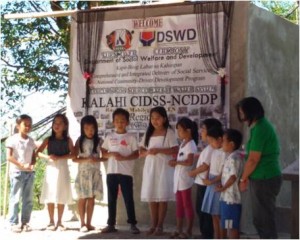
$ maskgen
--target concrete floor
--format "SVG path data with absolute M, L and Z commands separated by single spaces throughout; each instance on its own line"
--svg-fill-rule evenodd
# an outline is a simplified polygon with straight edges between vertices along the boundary
M 125 223 L 116 226 L 119 231 L 115 233 L 103 234 L 100 229 L 106 227 L 107 215 L 107 211 L 106 207 L 99 206 L 95 206 L 92 223 L 96 228 L 96 230 L 85 233 L 79 232 L 80 223 L 76 220 L 73 220 L 74 217 L 71 210 L 66 210 L 63 218 L 64 224 L 67 230 L 62 232 L 44 230 L 49 220 L 47 210 L 33 211 L 30 224 L 33 230 L 33 232 L 11 233 L 9 224 L 1 216 L 0 221 L 0 240 L 31 240 L 35 239 L 42 240 L 48 240 L 52 239 L 59 240 L 86 239 L 168 239 L 171 234 L 175 229 L 175 226 L 165 226 L 164 235 L 159 236 L 147 235 L 145 234 L 149 226 L 143 225 L 137 225 L 141 231 L 141 234 L 134 235 L 129 232 L 129 226 Z M 251 235 L 241 234 L 241 239 L 257 239 L 258 235 Z M 195 227 L 193 239 L 197 239 L 201 238 L 199 230 Z M 285 239 L 289 239 L 289 234 L 280 234 L 278 238 Z

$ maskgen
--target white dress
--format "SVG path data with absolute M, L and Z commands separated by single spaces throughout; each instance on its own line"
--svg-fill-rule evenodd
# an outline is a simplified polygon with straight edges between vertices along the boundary
M 145 162 L 143 170 L 143 176 L 141 194 L 141 201 L 146 202 L 156 202 L 171 201 L 175 201 L 175 196 L 173 192 L 173 184 L 174 168 L 170 167 L 168 163 L 172 158 L 172 156 L 163 154 L 159 154 L 155 155 L 146 155 Z M 158 136 L 150 137 L 148 148 L 171 148 L 178 145 L 177 139 L 173 130 L 168 129 L 166 136 Z M 140 145 L 145 148 L 144 143 L 145 136 L 144 136 Z
M 59 160 L 52 162 L 48 161 L 47 164 L 41 194 L 40 203 L 45 204 L 49 203 L 62 204 L 72 204 L 73 202 L 71 188 L 70 178 L 70 174 L 68 166 L 68 160 Z M 49 138 L 48 149 L 48 155 L 52 154 L 60 156 L 65 155 L 69 153 L 68 140 L 61 140 L 57 139 L 51 140 Z

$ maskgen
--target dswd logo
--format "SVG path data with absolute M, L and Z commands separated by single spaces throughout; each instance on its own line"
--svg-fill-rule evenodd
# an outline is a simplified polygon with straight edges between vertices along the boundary
M 140 32 L 140 41 L 143 45 L 144 46 L 152 46 L 150 45 L 154 42 L 155 38 L 155 31 L 142 31 L 144 32 Z
M 108 35 L 106 37 L 107 41 L 107 45 L 108 45 L 110 49 L 117 51 L 123 51 L 130 48 L 131 46 L 132 37 L 133 31 L 131 32 L 125 29 L 119 29 L 115 30 Z

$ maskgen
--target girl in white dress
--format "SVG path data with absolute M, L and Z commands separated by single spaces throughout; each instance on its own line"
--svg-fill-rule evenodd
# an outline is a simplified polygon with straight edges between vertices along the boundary
M 174 131 L 171 129 L 166 111 L 163 107 L 156 107 L 151 109 L 150 114 L 150 121 L 146 132 L 140 144 L 140 156 L 145 158 L 145 162 L 143 172 L 143 176 L 141 194 L 141 200 L 149 203 L 151 220 L 151 226 L 147 234 L 163 235 L 163 225 L 167 210 L 167 202 L 176 200 L 173 191 L 173 179 L 174 169 L 167 164 L 178 152 L 178 145 L 177 138 Z
M 75 152 L 76 158 L 73 159 L 74 162 L 78 163 L 78 171 L 77 176 L 75 182 L 75 187 L 78 197 L 78 210 L 79 212 L 81 225 L 80 232 L 87 232 L 96 228 L 90 224 L 91 222 L 94 209 L 95 199 L 100 200 L 102 199 L 103 190 L 103 186 L 100 168 L 100 163 L 103 159 L 100 158 L 100 139 L 98 135 L 98 125 L 95 117 L 91 115 L 87 115 L 81 119 L 81 135 L 78 139 L 75 146 Z
M 65 230 L 65 227 L 61 223 L 65 204 L 73 204 L 70 180 L 70 175 L 67 160 L 74 158 L 74 148 L 72 140 L 68 136 L 68 119 L 63 114 L 57 114 L 54 118 L 52 125 L 52 132 L 51 136 L 45 139 L 37 151 L 38 156 L 47 160 L 47 163 L 40 201 L 43 204 L 47 204 L 50 221 L 47 227 L 48 230 Z M 57 203 L 58 219 L 55 226 L 54 215 L 54 211 L 55 205 Z M 46 147 L 48 151 L 47 154 L 42 153 Z

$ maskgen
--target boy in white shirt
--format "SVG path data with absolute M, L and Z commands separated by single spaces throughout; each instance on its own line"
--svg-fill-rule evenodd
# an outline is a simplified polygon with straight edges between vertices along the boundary
M 119 184 L 120 185 L 122 194 L 124 199 L 128 217 L 127 223 L 131 224 L 130 230 L 132 234 L 136 234 L 140 233 L 139 229 L 136 226 L 137 221 L 136 220 L 133 193 L 133 176 L 134 160 L 138 158 L 139 155 L 138 150 L 138 144 L 135 136 L 127 132 L 126 129 L 129 123 L 129 112 L 122 108 L 118 108 L 113 113 L 113 123 L 115 128 L 115 132 L 110 134 L 105 138 L 101 149 L 103 158 L 108 158 L 107 178 L 108 198 L 108 220 L 107 222 L 108 226 L 101 230 L 102 233 L 109 233 L 118 231 L 115 227 L 116 221 L 117 200 Z
M 225 238 L 234 239 L 239 238 L 240 221 L 241 213 L 241 196 L 238 185 L 242 173 L 243 167 L 243 159 L 238 149 L 240 148 L 242 141 L 242 134 L 238 130 L 232 129 L 228 129 L 223 136 L 223 141 L 222 145 L 223 151 L 228 154 L 225 160 L 221 180 L 221 185 L 216 188 L 216 192 L 217 191 L 221 192 L 220 201 L 221 230 L 221 238 Z
M 32 138 L 28 136 L 32 126 L 32 120 L 30 116 L 24 114 L 16 119 L 17 133 L 7 139 L 6 143 L 7 153 L 7 160 L 11 163 L 10 168 L 10 181 L 11 189 L 9 203 L 9 220 L 12 232 L 31 231 L 31 229 L 28 224 L 30 220 L 33 204 L 33 194 L 34 172 L 34 165 L 36 161 L 35 152 L 36 146 Z M 19 218 L 18 216 L 20 199 L 22 199 L 21 225 L 19 225 Z

